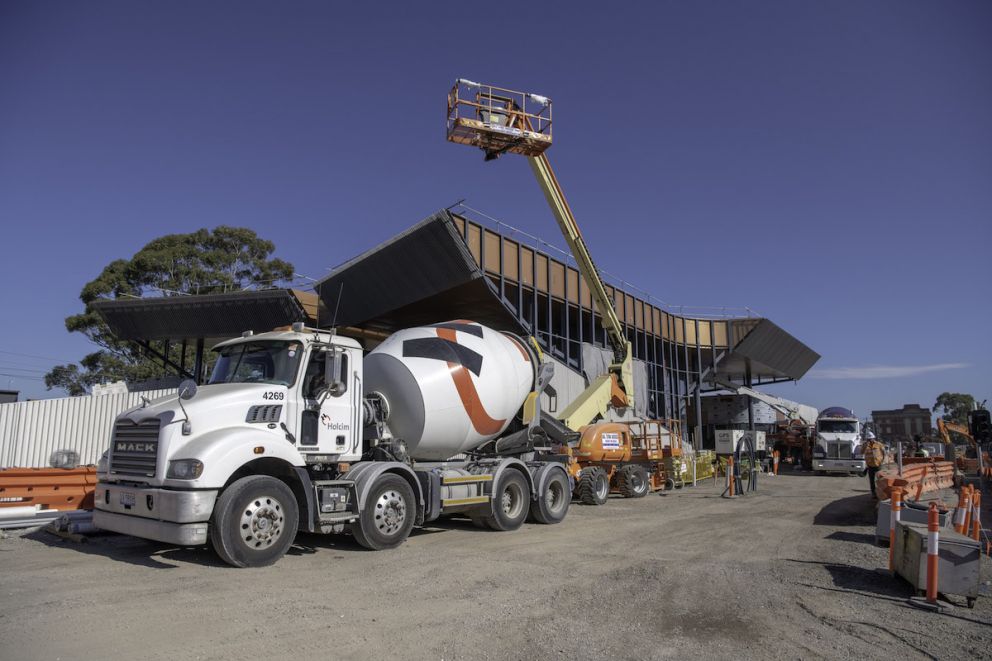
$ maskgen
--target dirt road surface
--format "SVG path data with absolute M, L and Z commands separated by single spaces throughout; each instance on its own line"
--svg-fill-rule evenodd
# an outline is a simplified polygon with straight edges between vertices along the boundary
M 512 533 L 486 532 L 456 519 L 418 531 L 397 551 L 366 552 L 348 537 L 300 536 L 290 554 L 272 567 L 255 570 L 227 568 L 207 549 L 181 549 L 121 536 L 103 535 L 79 545 L 36 531 L 0 539 L 0 659 L 602 659 L 818 659 L 968 659 L 992 656 L 992 598 L 983 595 L 971 610 L 959 596 L 949 614 L 933 614 L 908 606 L 909 585 L 875 571 L 887 565 L 887 549 L 874 546 L 874 510 L 864 479 L 787 474 L 761 480 L 759 492 L 733 501 L 720 498 L 721 488 L 711 483 L 638 500 L 611 498 L 606 507 L 573 506 L 565 522 L 556 526 L 528 525 Z M 987 557 L 982 579 L 992 576 Z

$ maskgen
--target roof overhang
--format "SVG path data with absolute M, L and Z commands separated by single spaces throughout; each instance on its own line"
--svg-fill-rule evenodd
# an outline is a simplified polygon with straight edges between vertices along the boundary
M 226 338 L 236 336 L 247 330 L 266 331 L 300 322 L 313 326 L 319 302 L 313 293 L 287 289 L 273 289 L 215 294 L 148 298 L 124 298 L 96 301 L 92 305 L 118 339 L 139 341 L 196 339 L 201 338 Z
M 390 332 L 404 328 L 458 318 L 470 319 L 500 330 L 521 331 L 521 326 L 511 308 L 501 302 L 498 291 L 484 275 L 456 230 L 448 211 L 440 211 L 402 233 L 347 262 L 314 286 L 326 309 L 336 310 L 336 323 L 341 326 L 356 326 Z
M 798 380 L 819 360 L 820 355 L 768 319 L 762 318 L 733 320 L 732 327 L 733 347 L 718 364 L 712 375 L 717 380 L 744 383 L 749 379 L 754 383 L 771 383 Z

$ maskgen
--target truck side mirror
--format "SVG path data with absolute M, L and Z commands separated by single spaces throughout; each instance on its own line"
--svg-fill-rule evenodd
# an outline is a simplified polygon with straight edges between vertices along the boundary
M 333 347 L 328 350 L 325 362 L 325 381 L 328 385 L 327 390 L 328 394 L 336 397 L 342 395 L 347 389 L 346 370 L 347 372 L 347 359 L 342 350 L 337 347 Z

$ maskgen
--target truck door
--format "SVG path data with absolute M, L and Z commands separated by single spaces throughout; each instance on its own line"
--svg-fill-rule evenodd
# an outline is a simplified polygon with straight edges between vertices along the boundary
M 315 351 L 312 355 L 305 374 L 303 395 L 306 403 L 301 438 L 301 452 L 338 455 L 338 461 L 353 461 L 361 457 L 361 430 L 360 421 L 357 417 L 361 412 L 361 381 L 356 367 L 360 369 L 361 361 L 355 350 L 337 347 Z

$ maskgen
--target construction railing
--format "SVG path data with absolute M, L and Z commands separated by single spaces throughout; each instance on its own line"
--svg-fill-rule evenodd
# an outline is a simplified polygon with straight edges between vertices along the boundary
M 44 468 L 13 468 L 0 470 L 0 508 L 39 506 L 46 510 L 60 510 L 93 509 L 93 496 L 97 480 L 95 467 L 90 466 L 70 469 Z

